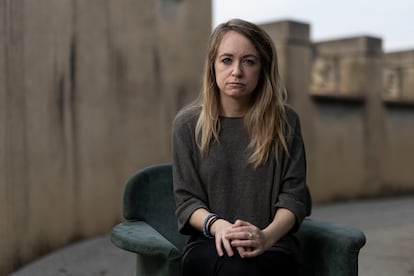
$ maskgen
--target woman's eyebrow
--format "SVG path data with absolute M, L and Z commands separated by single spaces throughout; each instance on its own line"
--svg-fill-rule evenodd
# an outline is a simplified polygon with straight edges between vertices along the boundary
M 228 53 L 222 53 L 224 54 L 220 54 L 219 57 L 224 57 L 224 56 L 228 57 L 232 57 L 235 55 Z
M 247 54 L 241 57 L 244 58 L 254 58 L 259 59 L 257 58 L 259 57 L 254 54 Z M 229 53 L 222 53 L 224 54 L 220 54 L 219 57 L 234 57 L 234 55 Z
M 248 58 L 248 57 L 252 58 L 256 58 L 256 59 L 259 57 L 253 54 L 248 54 L 242 57 L 244 58 Z

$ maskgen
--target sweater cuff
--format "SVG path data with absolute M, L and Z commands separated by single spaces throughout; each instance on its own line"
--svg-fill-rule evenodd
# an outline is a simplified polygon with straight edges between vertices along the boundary
M 298 200 L 292 196 L 287 194 L 280 194 L 279 196 L 279 200 L 275 205 L 275 209 L 284 208 L 290 210 L 295 216 L 295 224 L 291 230 L 290 229 L 290 233 L 292 233 L 296 232 L 304 219 L 306 215 L 306 207 L 304 203 Z
M 189 222 L 191 215 L 198 209 L 204 209 L 208 210 L 208 208 L 201 202 L 195 199 L 190 199 L 190 200 L 181 206 L 176 209 L 176 215 L 178 219 L 178 229 L 181 234 L 188 235 L 194 234 L 195 232 L 199 232 L 191 226 Z

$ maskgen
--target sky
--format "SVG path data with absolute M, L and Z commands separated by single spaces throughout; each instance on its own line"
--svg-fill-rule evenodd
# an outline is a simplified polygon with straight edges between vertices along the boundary
M 405 50 L 414 50 L 414 0 L 317 0 L 212 0 L 213 16 L 212 21 L 213 27 L 232 18 L 241 18 L 257 24 L 288 19 L 310 24 L 311 40 L 315 42 L 334 39 L 365 35 L 381 38 L 384 52 L 389 52 Z

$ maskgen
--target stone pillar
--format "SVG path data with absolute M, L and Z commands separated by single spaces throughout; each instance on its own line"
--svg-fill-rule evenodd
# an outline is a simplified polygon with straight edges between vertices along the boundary
M 394 194 L 405 193 L 414 191 L 414 174 L 412 170 L 413 164 L 414 138 L 414 50 L 388 53 L 384 56 L 383 82 L 384 84 L 383 96 L 384 100 L 385 134 L 385 143 L 382 149 L 382 154 L 384 191 Z
M 361 190 L 361 195 L 366 196 L 373 196 L 381 193 L 381 188 L 383 185 L 383 165 L 385 165 L 383 161 L 383 149 L 385 144 L 384 115 L 384 108 L 382 96 L 383 86 L 382 80 L 383 68 L 383 59 L 382 40 L 378 38 L 366 37 L 358 38 L 362 54 L 361 63 L 364 69 L 363 73 L 364 83 L 362 88 L 365 92 L 366 99 L 364 124 L 365 122 L 365 140 L 366 150 L 365 167 L 366 171 L 364 187 Z
M 309 77 L 311 57 L 310 26 L 309 24 L 292 21 L 277 21 L 279 22 L 270 23 L 262 25 L 261 26 L 271 37 L 274 41 L 278 55 L 279 69 L 288 91 L 288 102 L 296 108 L 301 113 L 307 113 L 307 107 L 309 104 L 308 90 L 309 84 Z
M 315 118 L 315 143 L 317 164 L 316 169 L 318 184 L 318 198 L 324 201 L 333 199 L 348 198 L 376 194 L 381 184 L 381 148 L 383 144 L 383 119 L 381 95 L 382 53 L 381 39 L 366 37 L 350 38 L 320 42 L 314 44 L 314 51 L 310 91 L 318 114 Z

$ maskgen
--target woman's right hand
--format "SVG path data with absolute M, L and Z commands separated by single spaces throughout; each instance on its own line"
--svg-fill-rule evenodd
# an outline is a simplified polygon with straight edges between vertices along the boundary
M 229 222 L 224 219 L 220 218 L 214 222 L 211 226 L 210 232 L 215 238 L 216 249 L 219 256 L 223 256 L 225 252 L 229 256 L 233 256 L 234 254 L 230 239 L 226 238 L 226 236 L 232 228 L 233 224 Z M 200 208 L 193 212 L 190 218 L 190 223 L 192 226 L 200 231 L 203 231 L 203 223 L 208 215 L 211 214 L 208 210 L 203 208 Z M 240 247 L 235 247 L 241 256 L 247 249 Z
M 211 233 L 215 238 L 216 249 L 219 256 L 223 256 L 224 254 L 224 250 L 225 250 L 228 256 L 233 256 L 234 253 L 230 243 L 231 241 L 225 238 L 227 232 L 232 228 L 233 224 L 223 219 L 218 219 L 211 227 Z

